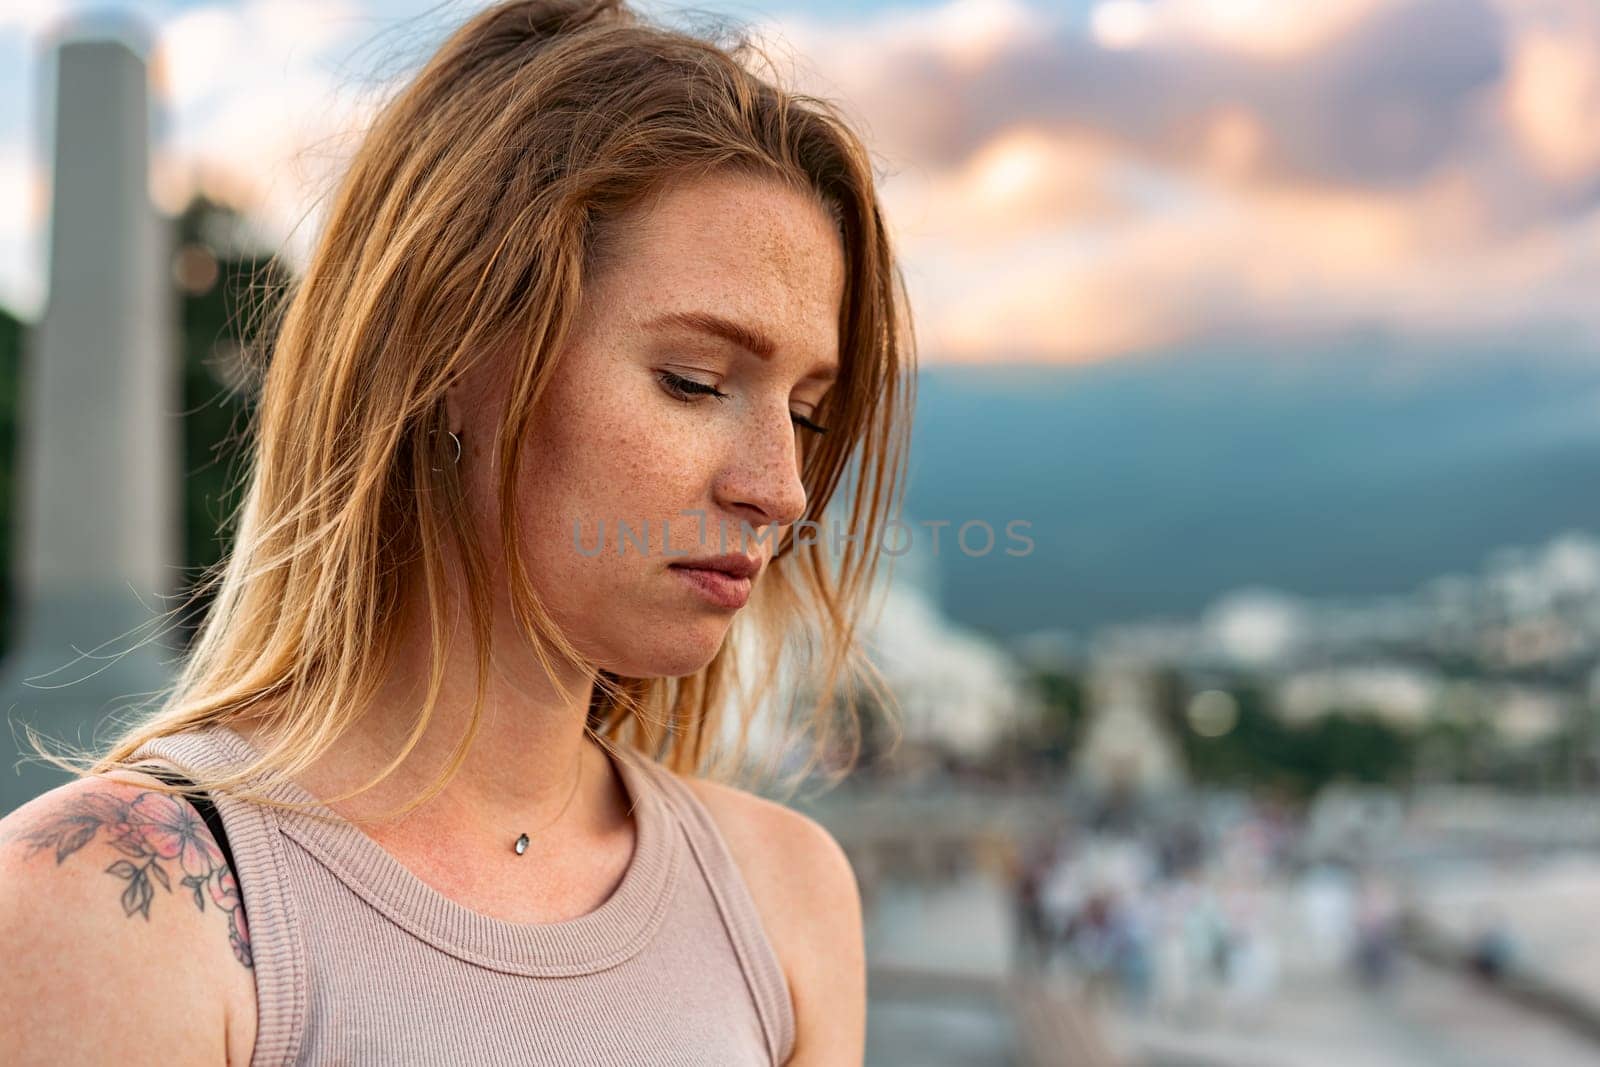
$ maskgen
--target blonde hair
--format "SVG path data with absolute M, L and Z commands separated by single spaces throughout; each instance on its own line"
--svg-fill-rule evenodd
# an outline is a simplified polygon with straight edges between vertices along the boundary
M 519 551 L 516 484 L 529 423 L 584 287 L 605 257 L 612 220 L 677 179 L 730 170 L 774 179 L 815 198 L 836 225 L 845 258 L 838 381 L 815 416 L 831 429 L 802 454 L 808 520 L 819 521 L 835 495 L 849 499 L 847 547 L 786 536 L 745 614 L 762 654 L 760 691 L 771 688 L 787 656 L 816 655 L 802 671 L 816 702 L 802 721 L 815 736 L 803 775 L 825 754 L 852 766 L 860 755 L 861 723 L 852 685 L 859 673 L 878 694 L 873 713 L 892 704 L 856 637 L 878 565 L 882 527 L 900 499 L 916 365 L 903 278 L 893 257 L 867 151 L 832 104 L 777 88 L 744 65 L 758 50 L 743 36 L 728 44 L 648 23 L 619 0 L 517 0 L 495 4 L 464 23 L 378 113 L 335 192 L 325 227 L 304 274 L 275 308 L 232 551 L 196 585 L 215 598 L 167 697 L 123 731 L 81 775 L 128 767 L 141 744 L 183 731 L 258 715 L 274 739 L 254 764 L 195 784 L 286 807 L 249 786 L 261 772 L 297 773 L 337 741 L 373 695 L 390 661 L 392 624 L 413 563 L 421 562 L 434 646 L 429 695 L 403 752 L 352 796 L 388 777 L 424 735 L 444 676 L 443 549 L 458 545 L 478 655 L 478 702 L 444 774 L 403 811 L 434 797 L 463 761 L 481 718 L 492 613 L 484 551 L 472 536 L 444 433 L 444 395 L 479 353 L 511 352 L 507 407 L 497 435 L 502 546 L 514 615 L 548 671 L 547 649 L 595 679 L 587 727 L 601 743 L 629 743 L 680 773 L 703 773 L 709 753 L 736 767 L 746 762 L 752 705 L 745 700 L 733 748 L 713 748 L 738 682 L 736 629 L 705 668 L 684 678 L 618 678 L 583 660 L 541 605 Z M 797 643 L 792 626 L 801 616 L 811 622 Z

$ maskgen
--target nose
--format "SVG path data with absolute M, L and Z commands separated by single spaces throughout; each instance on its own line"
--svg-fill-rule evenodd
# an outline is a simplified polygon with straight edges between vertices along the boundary
M 786 403 L 776 405 L 777 410 L 751 419 L 748 431 L 735 438 L 733 450 L 718 477 L 716 489 L 717 504 L 734 520 L 748 522 L 758 533 L 766 526 L 786 526 L 795 522 L 804 514 L 807 496 L 801 474 L 795 428 Z

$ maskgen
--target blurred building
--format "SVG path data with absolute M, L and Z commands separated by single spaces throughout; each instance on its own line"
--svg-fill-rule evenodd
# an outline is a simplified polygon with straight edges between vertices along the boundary
M 157 697 L 169 681 L 176 650 L 159 644 L 151 626 L 176 590 L 182 553 L 180 518 L 180 376 L 173 342 L 175 301 L 169 278 L 169 236 L 150 198 L 148 184 L 152 97 L 146 59 L 150 46 L 146 27 L 122 15 L 102 15 L 58 27 L 48 302 L 25 353 L 14 571 L 18 592 L 17 635 L 0 679 L 17 771 L 0 776 L 0 815 L 67 779 L 65 773 L 34 758 L 24 726 L 77 748 L 95 748 L 104 718 Z
M 1185 786 L 1187 776 L 1177 740 L 1159 713 L 1152 676 L 1138 664 L 1109 662 L 1096 666 L 1088 680 L 1087 721 L 1082 740 L 1072 759 L 1073 781 L 1091 793 L 1129 798 L 1154 798 Z

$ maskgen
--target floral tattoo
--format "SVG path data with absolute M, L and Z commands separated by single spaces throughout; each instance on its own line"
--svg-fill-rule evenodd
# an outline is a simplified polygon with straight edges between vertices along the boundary
M 204 913 L 207 897 L 228 916 L 230 946 L 241 965 L 254 966 L 245 913 L 235 876 L 200 815 L 184 798 L 155 791 L 142 792 L 130 801 L 113 792 L 85 792 L 71 799 L 69 808 L 17 836 L 29 845 L 29 856 L 53 848 L 57 865 L 92 841 L 103 828 L 110 845 L 125 856 L 104 870 L 125 883 L 120 900 L 126 917 L 141 914 L 148 922 L 154 882 L 171 894 L 173 887 L 167 864 L 174 864 L 182 874 L 180 885 L 191 891 L 196 908 Z

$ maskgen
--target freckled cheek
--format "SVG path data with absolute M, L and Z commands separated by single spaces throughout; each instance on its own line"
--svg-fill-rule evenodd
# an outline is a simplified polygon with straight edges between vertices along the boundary
M 615 493 L 646 509 L 636 517 L 655 519 L 665 510 L 702 505 L 720 444 L 719 428 L 724 422 L 707 402 L 693 407 L 671 407 L 647 397 L 633 404 L 631 417 L 607 425 L 591 455 L 604 471 L 604 482 L 614 487 Z
M 658 550 L 662 519 L 671 520 L 674 543 L 683 540 L 678 528 L 682 510 L 706 507 L 716 459 L 709 426 L 697 427 L 691 419 L 665 417 L 649 412 L 637 420 L 608 417 L 589 421 L 586 433 L 553 435 L 534 444 L 522 495 L 526 529 L 535 551 L 551 563 L 583 568 L 614 564 L 620 522 L 637 532 L 648 526 L 653 550 Z M 579 524 L 581 544 L 592 549 L 603 519 L 606 550 L 596 558 L 573 551 L 573 521 Z

